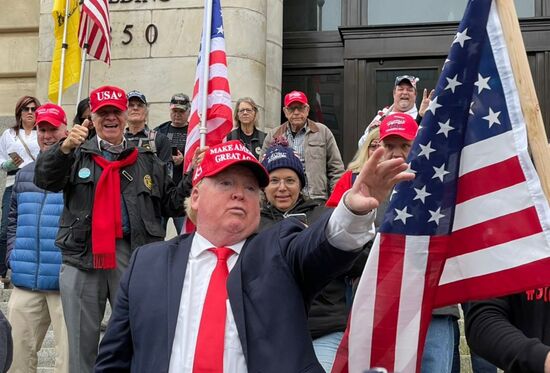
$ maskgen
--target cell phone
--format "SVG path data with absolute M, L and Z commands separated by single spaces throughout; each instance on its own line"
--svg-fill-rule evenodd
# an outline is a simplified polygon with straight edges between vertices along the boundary
M 22 162 L 24 161 L 20 155 L 16 152 L 12 152 L 8 154 L 12 160 L 16 163 L 18 162 Z
M 284 217 L 288 218 L 293 217 L 297 219 L 303 223 L 307 225 L 307 215 L 304 213 L 297 213 L 293 214 L 288 214 Z
M 177 156 L 178 154 L 178 149 L 179 148 L 175 147 L 170 148 L 172 149 L 172 154 L 173 156 Z

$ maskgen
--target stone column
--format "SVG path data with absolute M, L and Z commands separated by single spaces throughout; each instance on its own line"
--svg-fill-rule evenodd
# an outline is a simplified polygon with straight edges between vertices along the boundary
M 119 85 L 126 90 L 139 89 L 145 94 L 150 104 L 149 124 L 153 127 L 169 119 L 168 102 L 172 94 L 182 92 L 191 95 L 193 87 L 203 19 L 203 0 L 110 0 L 110 12 L 112 31 L 112 62 L 110 67 L 99 61 L 87 62 L 83 91 L 87 92 L 103 84 Z M 251 96 L 261 108 L 260 127 L 270 127 L 279 122 L 282 55 L 282 0 L 222 0 L 230 89 L 234 101 L 243 96 Z M 38 59 L 38 84 L 37 91 L 40 98 L 46 98 L 54 42 L 51 15 L 52 0 L 42 0 L 40 19 L 40 45 Z M 64 93 L 63 104 L 70 118 L 74 115 L 77 89 L 76 84 Z M 157 39 L 152 42 L 153 26 L 157 31 Z M 149 41 L 145 36 L 149 29 Z
M 35 95 L 38 43 L 39 13 L 39 2 L 0 0 L 0 47 L 0 96 L 0 125 L 12 124 L 14 120 L 14 113 L 15 105 L 19 97 L 25 95 Z
M 266 67 L 265 106 L 265 128 L 268 129 L 280 125 L 281 112 L 282 108 L 281 99 L 282 75 L 282 46 L 283 24 L 283 0 L 269 0 L 269 6 L 267 9 L 267 30 L 266 53 L 267 69 Z

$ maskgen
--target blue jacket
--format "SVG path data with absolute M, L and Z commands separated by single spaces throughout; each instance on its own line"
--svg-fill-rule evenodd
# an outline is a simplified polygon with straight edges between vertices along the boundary
M 59 248 L 54 244 L 58 230 L 59 221 L 63 208 L 63 193 L 52 193 L 39 188 L 33 183 L 35 164 L 34 162 L 21 169 L 16 176 L 15 182 L 11 198 L 11 203 L 8 219 L 8 264 L 12 270 L 12 281 L 15 286 L 33 290 L 52 291 L 59 291 L 59 274 L 61 262 L 61 254 Z

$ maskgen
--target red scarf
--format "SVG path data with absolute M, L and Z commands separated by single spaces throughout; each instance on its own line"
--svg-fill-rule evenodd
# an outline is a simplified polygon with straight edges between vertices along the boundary
M 123 160 L 109 161 L 98 155 L 92 155 L 93 161 L 103 169 L 103 171 L 96 186 L 92 214 L 92 242 L 93 264 L 95 269 L 112 269 L 116 268 L 116 239 L 123 237 L 121 211 L 120 169 L 136 162 L 138 154 L 137 148 L 134 148 L 132 152 Z

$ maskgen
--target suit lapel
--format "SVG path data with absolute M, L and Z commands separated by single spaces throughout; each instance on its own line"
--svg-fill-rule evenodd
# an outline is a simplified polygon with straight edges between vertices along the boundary
M 242 260 L 251 238 L 249 238 L 245 243 L 238 258 L 237 262 L 229 274 L 227 286 L 228 291 L 228 295 L 237 329 L 239 337 L 245 358 L 248 363 L 248 353 L 246 333 L 245 315 L 243 294 L 242 273 L 242 266 L 243 260 Z
M 180 239 L 177 245 L 174 245 L 171 249 L 170 255 L 167 256 L 167 268 L 169 268 L 167 289 L 168 293 L 168 334 L 168 346 L 172 347 L 176 328 L 179 309 L 185 275 L 191 246 L 193 239 L 193 234 Z

